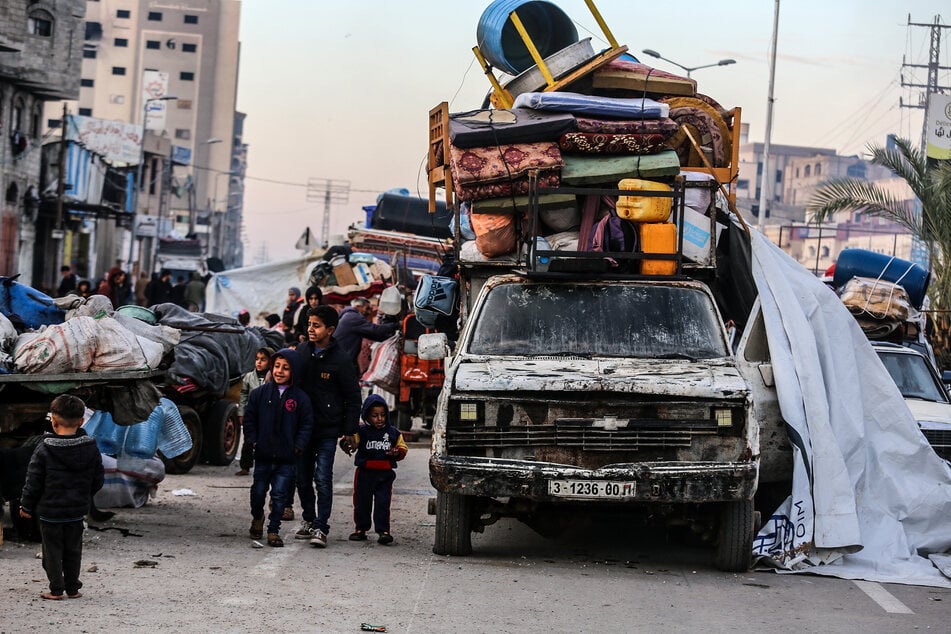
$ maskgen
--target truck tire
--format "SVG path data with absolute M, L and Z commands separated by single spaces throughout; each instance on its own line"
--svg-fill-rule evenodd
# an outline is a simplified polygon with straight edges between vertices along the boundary
M 412 429 L 412 414 L 410 410 L 410 404 L 397 404 L 396 413 L 396 420 L 397 428 L 401 431 L 408 431 Z
M 731 572 L 744 572 L 748 570 L 751 562 L 753 538 L 753 503 L 751 499 L 723 503 L 720 513 L 720 521 L 716 554 L 716 566 L 721 570 Z
M 471 537 L 472 529 L 473 497 L 460 494 L 437 492 L 436 507 L 435 537 L 433 551 L 436 555 L 447 555 L 464 556 L 472 553 Z
M 172 458 L 167 458 L 159 454 L 165 466 L 166 473 L 175 475 L 188 473 L 198 461 L 202 448 L 202 430 L 200 418 L 195 410 L 188 406 L 178 405 L 179 411 L 192 439 L 192 448 L 183 454 Z
M 207 411 L 203 421 L 203 459 L 211 465 L 222 466 L 230 464 L 234 459 L 237 453 L 241 435 L 240 419 L 237 405 L 233 402 L 223 399 L 218 401 Z

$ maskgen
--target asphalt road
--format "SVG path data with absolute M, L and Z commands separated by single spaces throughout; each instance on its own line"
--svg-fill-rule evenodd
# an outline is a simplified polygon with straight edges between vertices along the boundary
M 361 623 L 386 626 L 388 632 L 673 632 L 694 631 L 866 632 L 928 630 L 947 632 L 951 590 L 849 581 L 809 575 L 780 575 L 766 570 L 733 575 L 715 570 L 710 549 L 684 546 L 658 530 L 631 525 L 625 518 L 587 518 L 581 515 L 565 535 L 555 540 L 544 539 L 515 521 L 502 520 L 474 538 L 475 555 L 463 558 L 432 555 L 433 517 L 427 514 L 427 499 L 434 494 L 427 476 L 428 446 L 412 443 L 409 455 L 399 468 L 393 505 L 393 546 L 350 542 L 352 464 L 342 453 L 338 454 L 333 518 L 329 546 L 323 551 L 290 537 L 296 522 L 284 529 L 285 548 L 255 548 L 249 538 L 248 477 L 234 477 L 235 467 L 198 467 L 187 475 L 166 477 L 154 499 L 141 509 L 119 509 L 115 518 L 85 532 L 82 599 L 51 602 L 38 597 L 47 588 L 36 545 L 7 540 L 0 552 L 0 632 L 172 632 L 359 632 Z M 179 489 L 189 489 L 195 495 L 173 495 Z

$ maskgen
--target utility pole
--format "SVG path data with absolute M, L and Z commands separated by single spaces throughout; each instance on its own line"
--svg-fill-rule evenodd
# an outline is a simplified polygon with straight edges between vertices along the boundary
M 773 202 L 771 193 L 775 178 L 769 167 L 769 155 L 771 140 L 771 133 L 773 113 L 775 73 L 778 37 L 778 28 L 780 0 L 775 0 L 773 28 L 770 55 L 770 66 L 765 138 L 763 148 L 763 165 L 760 183 L 759 210 L 758 215 L 758 229 L 760 233 L 764 233 L 767 208 Z
M 927 83 L 923 84 L 906 82 L 903 73 L 901 79 L 901 87 L 920 88 L 925 89 L 924 93 L 919 99 L 919 104 L 907 104 L 900 101 L 900 107 L 907 108 L 924 109 L 922 126 L 921 147 L 922 156 L 926 153 L 927 145 L 927 125 L 929 114 L 929 94 L 940 93 L 951 89 L 951 87 L 938 85 L 938 76 L 939 70 L 951 70 L 951 67 L 939 65 L 939 59 L 942 29 L 950 29 L 951 25 L 940 24 L 940 16 L 935 16 L 932 23 L 913 23 L 909 13 L 908 18 L 908 26 L 925 27 L 930 29 L 930 36 L 929 59 L 928 64 L 913 64 L 905 62 L 903 57 L 902 68 L 918 68 L 927 69 Z
M 323 199 L 324 209 L 321 231 L 321 244 L 325 247 L 329 246 L 330 216 L 331 204 L 347 204 L 349 196 L 350 180 L 339 180 L 308 178 L 306 197 L 307 202 L 318 202 Z

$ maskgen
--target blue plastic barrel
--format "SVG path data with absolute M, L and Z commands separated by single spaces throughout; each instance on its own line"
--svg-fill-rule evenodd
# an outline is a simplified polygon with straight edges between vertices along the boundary
M 571 19 L 554 4 L 541 0 L 495 0 L 483 13 L 479 21 L 477 31 L 477 42 L 482 55 L 496 68 L 508 74 L 515 76 L 533 67 L 535 63 L 509 16 L 512 11 L 516 12 L 542 58 L 546 58 L 578 42 L 577 31 Z
M 916 308 L 920 308 L 925 297 L 930 281 L 930 272 L 919 265 L 905 260 L 863 249 L 845 249 L 840 253 L 835 264 L 833 283 L 838 289 L 843 286 L 853 277 L 865 277 L 879 279 L 901 285 L 907 291 L 911 304 Z

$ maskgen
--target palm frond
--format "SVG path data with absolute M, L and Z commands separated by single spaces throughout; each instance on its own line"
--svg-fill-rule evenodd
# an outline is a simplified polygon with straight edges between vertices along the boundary
M 822 223 L 840 211 L 861 211 L 871 216 L 885 218 L 902 226 L 912 233 L 919 234 L 922 229 L 921 222 L 917 215 L 907 209 L 905 204 L 886 191 L 871 182 L 852 178 L 839 178 L 825 182 L 813 195 L 807 204 L 806 210 L 811 222 Z

